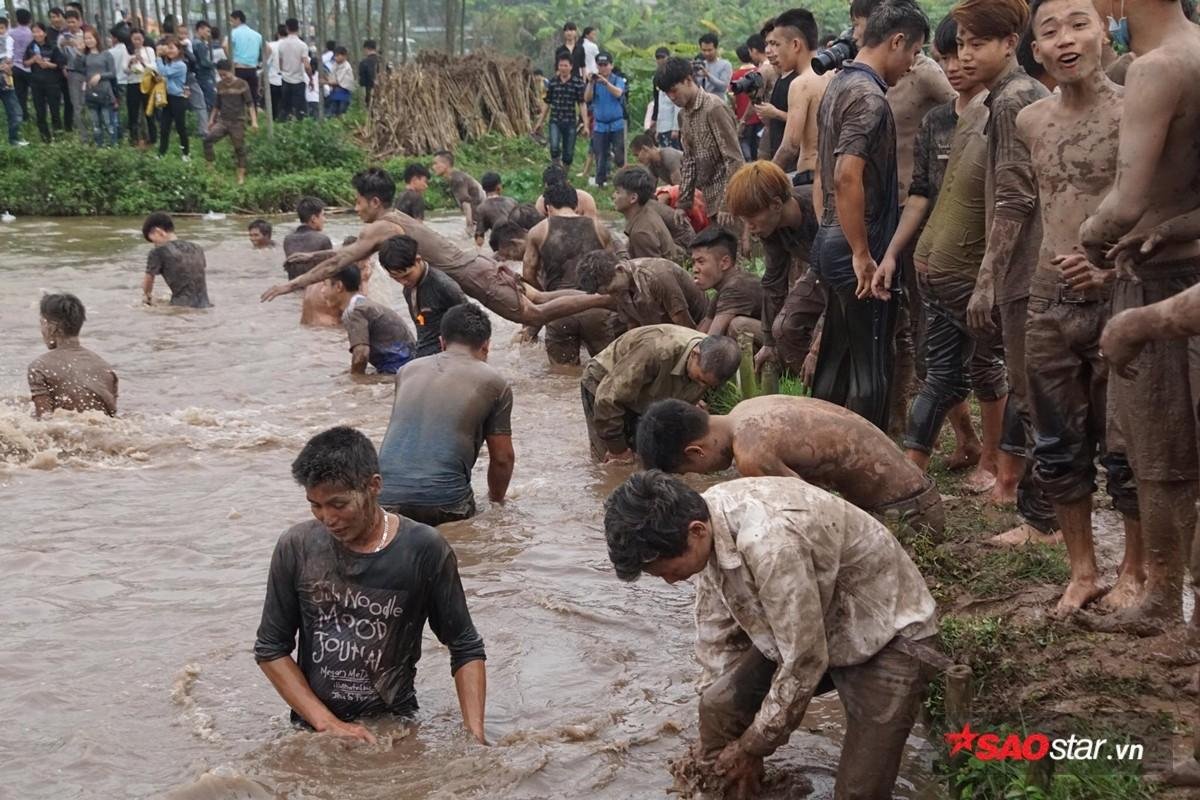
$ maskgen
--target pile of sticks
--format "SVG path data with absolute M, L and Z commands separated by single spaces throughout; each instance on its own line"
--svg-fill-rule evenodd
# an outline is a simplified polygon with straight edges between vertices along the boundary
M 459 143 L 492 132 L 508 137 L 529 135 L 540 107 L 539 83 L 535 85 L 530 61 L 481 51 L 459 58 L 435 52 L 420 53 L 413 63 L 397 67 L 380 77 L 373 93 L 366 132 L 367 145 L 376 159 L 426 154 L 442 149 L 453 149 Z

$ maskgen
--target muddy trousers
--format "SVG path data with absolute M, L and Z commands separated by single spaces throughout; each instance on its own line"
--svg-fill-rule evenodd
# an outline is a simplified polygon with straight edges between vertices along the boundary
M 449 522 L 465 520 L 475 516 L 476 512 L 475 500 L 473 494 L 463 501 L 449 506 L 420 506 L 400 504 L 384 506 L 385 511 L 399 515 L 423 524 L 435 527 Z
M 778 357 L 785 369 L 795 375 L 802 375 L 804 362 L 813 348 L 813 344 L 818 335 L 819 324 L 826 307 L 826 292 L 814 269 L 808 268 L 791 287 L 773 322 L 771 332 Z
M 894 333 L 900 299 L 895 297 L 887 303 L 872 299 L 860 300 L 855 297 L 855 284 L 850 283 L 838 288 L 827 287 L 828 299 L 813 387 L 813 397 L 837 404 L 857 413 L 884 431 L 888 428 L 890 392 L 893 373 Z
M 618 315 L 605 309 L 591 309 L 546 323 L 544 334 L 547 355 L 551 363 L 563 365 L 578 365 L 580 361 L 580 349 L 582 345 L 592 358 L 607 347 L 625 328 Z
M 846 712 L 847 724 L 836 777 L 835 800 L 890 800 L 903 755 L 904 744 L 918 715 L 932 671 L 889 644 L 867 662 L 856 666 L 830 669 L 817 685 L 814 696 L 836 689 Z M 699 707 L 700 744 L 705 759 L 715 759 L 726 744 L 739 738 L 752 722 L 768 691 L 777 666 L 752 646 L 732 667 L 701 695 Z
M 609 451 L 608 445 L 600 436 L 595 426 L 594 420 L 595 396 L 592 388 L 581 384 L 581 398 L 589 440 L 591 454 L 593 459 L 598 462 L 602 461 Z M 624 415 L 623 426 L 624 437 L 628 448 L 636 452 L 637 429 L 641 416 L 627 409 Z

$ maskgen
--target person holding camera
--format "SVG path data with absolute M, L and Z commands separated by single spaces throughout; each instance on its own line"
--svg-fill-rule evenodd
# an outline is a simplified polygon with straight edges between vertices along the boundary
M 596 58 L 597 72 L 589 77 L 584 95 L 584 101 L 590 109 L 594 123 L 592 147 L 596 158 L 596 186 L 603 187 L 608 177 L 610 160 L 619 168 L 625 166 L 625 105 L 624 98 L 627 85 L 625 79 L 618 75 L 614 75 L 611 54 L 600 52 Z
M 914 0 L 885 0 L 871 15 L 863 36 L 863 45 L 856 60 L 846 62 L 830 84 L 819 107 L 819 162 L 822 197 L 822 220 L 814 246 L 816 266 L 829 294 L 821 346 L 814 377 L 813 396 L 843 405 L 887 431 L 893 364 L 893 337 L 899 304 L 887 286 L 880 286 L 873 297 L 872 284 L 878 260 L 884 255 L 899 221 L 899 197 L 895 121 L 885 93 L 906 74 L 930 34 L 928 18 Z
M 818 28 L 813 14 L 805 9 L 790 9 L 767 23 L 763 29 L 768 57 L 781 76 L 775 83 L 768 102 L 758 104 L 755 109 L 767 124 L 767 135 L 774 151 L 771 159 L 787 173 L 794 172 L 793 183 L 797 185 L 813 184 L 817 159 L 817 113 L 824 94 L 833 77 L 832 73 L 817 74 L 811 68 L 812 57 L 818 46 Z
M 727 60 L 719 57 L 719 37 L 711 32 L 701 36 L 698 41 L 700 54 L 694 61 L 695 80 L 704 91 L 723 99 L 729 88 L 733 70 L 731 63 Z
M 730 91 L 733 96 L 734 112 L 739 124 L 739 139 L 743 156 L 746 161 L 757 160 L 763 128 L 763 122 L 754 107 L 754 101 L 759 98 L 764 83 L 762 74 L 758 72 L 760 65 L 765 62 L 765 44 L 760 34 L 753 34 L 746 42 L 735 50 L 742 65 L 733 72 L 730 84 Z

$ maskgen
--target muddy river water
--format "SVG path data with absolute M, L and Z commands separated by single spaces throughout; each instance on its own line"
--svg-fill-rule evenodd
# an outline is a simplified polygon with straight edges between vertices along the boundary
M 29 220 L 0 224 L 0 491 L 4 518 L 0 551 L 0 798 L 283 797 L 298 798 L 657 798 L 672 784 L 665 764 L 695 736 L 692 588 L 645 579 L 631 586 L 617 581 L 607 561 L 601 525 L 601 501 L 626 471 L 589 464 L 575 371 L 550 370 L 539 348 L 510 344 L 516 326 L 496 318 L 491 361 L 513 384 L 517 464 L 508 503 L 490 506 L 483 491 L 486 454 L 475 473 L 482 511 L 474 520 L 441 528 L 458 555 L 468 601 L 488 652 L 487 749 L 463 736 L 445 650 L 427 630 L 417 683 L 421 723 L 410 732 L 379 725 L 380 744 L 357 748 L 288 726 L 287 710 L 251 658 L 270 554 L 278 534 L 309 516 L 303 492 L 290 478 L 288 465 L 310 435 L 336 424 L 351 424 L 380 442 L 392 407 L 390 385 L 351 382 L 344 331 L 300 328 L 298 294 L 260 305 L 257 295 L 282 278 L 280 251 L 251 252 L 244 236 L 245 220 L 180 220 L 178 233 L 206 247 L 211 310 L 200 312 L 141 306 L 139 287 L 148 248 L 134 219 Z M 24 369 L 41 351 L 37 306 L 42 291 L 72 291 L 89 313 L 81 341 L 109 360 L 121 377 L 119 418 L 69 415 L 38 423 L 30 418 Z M 804 777 L 814 785 L 812 797 L 830 797 L 840 732 L 840 706 L 833 696 L 815 701 L 803 726 L 772 761 L 792 776 L 779 796 L 796 796 Z M 914 736 L 896 795 L 919 798 L 928 752 Z M 358 229 L 354 217 L 335 217 L 329 231 L 335 242 Z M 447 235 L 462 236 L 460 219 L 436 222 Z

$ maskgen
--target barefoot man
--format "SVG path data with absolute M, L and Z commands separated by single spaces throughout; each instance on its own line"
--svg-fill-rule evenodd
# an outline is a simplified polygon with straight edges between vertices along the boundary
M 853 412 L 827 402 L 810 398 L 775 395 L 743 400 L 727 416 L 711 415 L 702 408 L 675 400 L 657 401 L 639 421 L 637 451 L 645 468 L 683 474 L 721 472 L 734 465 L 743 476 L 797 477 L 839 494 L 849 502 L 878 517 L 902 519 L 914 527 L 925 526 L 940 533 L 944 525 L 941 497 L 932 480 L 913 464 L 884 432 Z
M 1179 3 L 1174 0 L 1096 0 L 1099 13 L 1124 19 L 1116 34 L 1132 33 L 1131 47 L 1136 56 L 1126 77 L 1124 112 L 1120 119 L 1118 171 L 1114 186 L 1079 232 L 1093 263 L 1099 263 L 1106 248 L 1126 235 L 1150 235 L 1160 223 L 1196 210 L 1200 181 L 1200 150 L 1196 146 L 1196 132 L 1200 127 L 1200 31 L 1187 20 Z M 1146 538 L 1146 586 L 1141 602 L 1102 621 L 1105 627 L 1150 635 L 1168 630 L 1182 621 L 1181 595 L 1183 567 L 1195 526 L 1198 470 L 1196 406 L 1200 396 L 1200 355 L 1184 341 L 1150 343 L 1134 363 L 1137 373 L 1131 381 L 1115 376 L 1110 392 L 1137 481 L 1141 516 Z M 1164 300 L 1200 282 L 1200 240 L 1169 242 L 1145 258 L 1134 243 L 1122 252 L 1136 263 L 1128 274 L 1119 271 L 1113 290 L 1113 313 Z M 1194 615 L 1187 634 L 1193 643 L 1200 635 L 1200 615 Z M 1196 590 L 1198 549 L 1191 548 L 1193 594 Z
M 1060 91 L 1027 107 L 1017 116 L 1018 135 L 1030 152 L 1038 186 L 1043 234 L 1038 263 L 1031 281 L 1025 343 L 1030 408 L 1035 432 L 1034 478 L 1055 510 L 1070 559 L 1071 580 L 1054 613 L 1065 617 L 1104 593 L 1093 548 L 1092 515 L 1097 453 L 1107 473 L 1107 490 L 1125 521 L 1126 554 L 1119 579 L 1107 602 L 1112 607 L 1130 606 L 1140 594 L 1144 571 L 1136 489 L 1122 442 L 1113 427 L 1106 428 L 1107 367 L 1099 356 L 1099 337 L 1109 315 L 1112 271 L 1092 268 L 1079 246 L 1079 226 L 1099 205 L 1116 177 L 1119 123 L 1122 115 L 1123 91 L 1105 75 L 1101 61 L 1107 31 L 1091 0 L 1035 0 L 1031 8 L 1034 57 L 1057 82 Z

